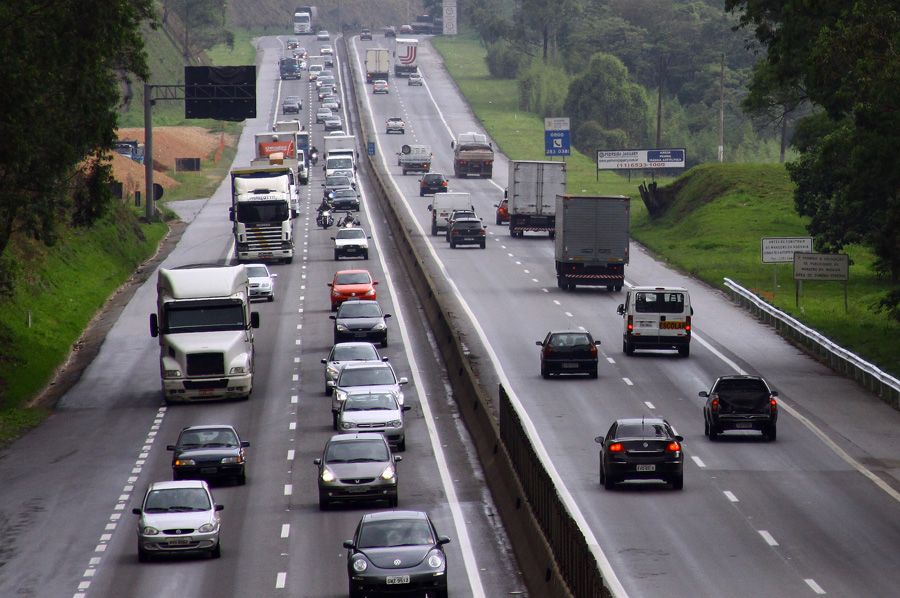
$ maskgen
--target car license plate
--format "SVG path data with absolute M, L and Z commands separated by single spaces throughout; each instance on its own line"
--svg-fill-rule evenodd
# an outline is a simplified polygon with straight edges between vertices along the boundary
M 410 583 L 410 578 L 407 574 L 402 576 L 386 576 L 386 585 L 395 585 L 406 584 Z
M 637 464 L 636 467 L 636 471 L 641 472 L 655 472 L 655 464 Z
M 739 422 L 741 423 L 737 423 L 735 427 L 738 429 L 748 429 L 752 428 L 752 423 L 746 422 Z
M 355 335 L 354 336 L 358 338 L 364 338 L 369 334 L 366 332 L 357 332 L 353 334 Z
M 660 323 L 660 329 L 683 329 L 686 324 L 682 321 L 664 321 Z
M 218 471 L 216 467 L 205 467 L 200 469 L 200 472 L 204 474 L 214 474 Z
M 176 539 L 170 539 L 167 543 L 171 546 L 183 546 L 191 544 L 192 540 L 189 538 L 180 538 Z
M 563 368 L 572 369 L 578 368 L 578 363 L 563 363 L 562 366 Z
M 473 237 L 465 237 L 461 240 L 466 241 L 473 241 L 476 239 Z
M 356 248 L 350 247 L 352 248 L 346 248 L 345 251 L 347 253 L 355 253 L 357 252 L 357 248 Z

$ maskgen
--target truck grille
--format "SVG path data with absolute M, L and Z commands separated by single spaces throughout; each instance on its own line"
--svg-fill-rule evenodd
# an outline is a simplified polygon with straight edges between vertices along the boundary
M 224 390 L 228 385 L 228 379 L 224 378 L 220 379 L 200 380 L 184 380 L 184 386 L 186 390 L 213 390 L 220 389 Z
M 192 376 L 217 375 L 225 375 L 224 360 L 224 355 L 221 353 L 196 353 L 187 355 L 187 375 Z
M 248 225 L 246 231 L 246 237 L 248 249 L 252 251 L 267 250 L 273 250 L 281 248 L 282 232 L 281 223 L 277 225 Z

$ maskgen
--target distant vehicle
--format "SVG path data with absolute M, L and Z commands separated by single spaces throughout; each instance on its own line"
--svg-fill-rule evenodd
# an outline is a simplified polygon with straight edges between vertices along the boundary
M 485 135 L 473 132 L 460 133 L 455 141 L 451 143 L 451 147 L 454 151 L 454 173 L 456 177 L 466 177 L 472 174 L 489 179 L 492 175 L 492 169 L 494 158 L 494 154 L 492 146 Z
M 308 67 L 309 79 L 311 81 L 316 81 L 319 74 L 323 71 L 325 67 L 320 64 L 313 64 Z
M 336 85 L 336 81 L 333 75 L 327 74 L 323 72 L 318 75 L 316 79 L 316 88 L 320 89 L 324 86 L 334 87 Z
M 455 220 L 449 227 L 447 233 L 447 238 L 451 249 L 455 249 L 458 245 L 469 245 L 473 244 L 477 245 L 482 249 L 486 249 L 486 234 L 485 227 L 481 220 L 476 218 L 468 218 Z
M 308 56 L 308 52 L 306 48 L 301 46 L 297 46 L 297 47 L 293 49 L 293 55 L 297 58 L 306 59 Z
M 396 31 L 395 27 L 391 26 L 387 26 L 383 28 L 383 35 L 386 37 L 391 37 L 395 38 L 397 34 Z
M 318 125 L 324 123 L 326 119 L 332 117 L 333 113 L 329 108 L 321 107 L 317 109 L 315 117 L 315 121 Z
M 368 270 L 360 270 L 344 270 L 336 272 L 332 282 L 326 284 L 331 288 L 330 297 L 331 311 L 336 311 L 339 305 L 345 300 L 355 298 L 377 300 L 377 293 L 375 287 L 378 283 L 372 277 Z
M 508 194 L 509 232 L 510 236 L 523 237 L 525 232 L 536 232 L 547 233 L 551 239 L 555 236 L 555 229 L 557 196 L 566 195 L 567 171 L 565 162 L 509 160 L 508 173 Z
M 496 224 L 499 225 L 509 222 L 508 199 L 504 198 L 499 204 L 493 204 L 497 208 L 496 213 Z
M 371 41 L 372 39 L 372 34 L 369 28 L 363 28 L 361 31 L 360 36 L 360 40 L 363 41 Z
M 406 591 L 418 591 L 422 595 L 446 598 L 448 590 L 447 559 L 443 546 L 450 542 L 450 538 L 439 536 L 427 513 L 421 512 L 392 510 L 370 513 L 363 516 L 357 527 L 352 540 L 345 541 L 343 545 L 347 550 L 347 572 L 351 598 L 357 598 L 377 592 L 389 592 L 400 586 Z
M 271 273 L 266 265 L 261 263 L 257 264 L 246 264 L 248 277 L 250 282 L 250 296 L 251 300 L 255 298 L 264 298 L 271 303 L 275 298 L 275 286 L 274 279 L 278 274 Z
M 299 114 L 302 109 L 302 100 L 297 96 L 287 96 L 282 102 L 282 114 Z
M 402 118 L 398 117 L 389 117 L 386 122 L 386 134 L 395 133 L 405 134 L 405 124 Z
M 406 447 L 403 413 L 410 410 L 411 406 L 401 406 L 394 395 L 388 392 L 372 392 L 367 391 L 349 391 L 338 415 L 338 430 L 342 433 L 379 432 L 383 434 L 390 446 L 398 451 L 405 451 Z
M 341 117 L 336 115 L 332 115 L 324 120 L 324 130 L 329 131 L 342 130 L 343 126 L 343 122 Z
M 467 219 L 473 219 L 480 220 L 476 213 L 473 209 L 465 208 L 461 209 L 453 209 L 447 219 L 448 229 L 456 220 Z M 448 230 L 447 239 L 449 242 L 449 232 Z
M 299 6 L 294 10 L 293 21 L 294 33 L 306 35 L 313 33 L 313 22 L 316 12 L 316 8 L 312 6 Z
M 330 39 L 330 35 L 328 31 L 323 29 L 319 31 L 318 32 L 316 36 L 317 41 L 329 41 Z
M 759 430 L 767 441 L 775 441 L 777 436 L 777 423 L 778 411 L 777 400 L 778 392 L 770 388 L 767 382 L 759 376 L 732 375 L 718 378 L 709 391 L 700 391 L 699 396 L 707 399 L 703 407 L 704 425 L 704 433 L 711 440 L 716 440 L 721 433 L 730 430 Z
M 290 58 L 286 57 L 279 60 L 279 75 L 282 80 L 299 79 L 301 78 L 301 66 L 299 60 L 296 58 Z
M 375 80 L 373 84 L 373 94 L 378 94 L 380 93 L 385 94 L 389 94 L 389 86 L 386 80 Z
M 417 15 L 414 21 L 411 25 L 414 33 L 421 34 L 426 34 L 441 33 L 443 23 L 441 17 L 433 17 L 429 15 Z
M 400 26 L 399 33 L 402 34 L 410 34 L 414 33 L 413 28 L 410 24 L 405 24 Z
M 156 555 L 199 552 L 208 554 L 213 558 L 219 558 L 221 554 L 220 531 L 221 521 L 219 513 L 224 507 L 215 503 L 206 482 L 201 480 L 187 480 L 183 481 L 155 482 L 150 485 L 139 508 L 133 508 L 132 512 L 139 516 L 137 528 L 138 558 L 142 563 Z
M 339 103 L 332 99 L 336 96 L 328 96 L 324 97 L 320 107 L 330 109 L 335 115 L 340 109 Z
M 334 259 L 338 260 L 342 257 L 353 257 L 368 260 L 369 252 L 368 237 L 363 229 L 358 227 L 350 228 L 339 228 L 335 237 L 333 237 L 334 243 Z M 333 208 L 337 212 L 339 208 Z
M 420 73 L 414 73 L 409 75 L 408 82 L 408 86 L 424 86 L 424 80 Z
M 331 201 L 334 212 L 349 211 L 359 211 L 360 207 L 359 196 L 356 190 L 350 187 L 345 188 L 339 188 L 332 191 Z
M 299 40 L 295 39 L 288 39 L 286 43 L 286 47 L 290 50 L 295 49 L 300 47 L 300 43 Z
M 432 150 L 430 146 L 419 144 L 404 144 L 398 154 L 398 164 L 402 169 L 402 173 L 405 175 L 410 172 L 419 172 L 428 173 L 432 162 L 433 156 Z
M 377 342 L 384 348 L 388 345 L 387 319 L 392 315 L 383 312 L 377 301 L 369 300 L 355 300 L 351 299 L 342 303 L 335 314 L 329 317 L 334 320 L 334 343 L 350 340 Z
M 325 55 L 323 58 L 323 62 L 326 67 L 334 67 L 334 56 L 330 54 L 329 55 Z
M 449 180 L 443 173 L 432 172 L 425 175 L 420 179 L 420 186 L 419 193 L 420 197 L 429 194 L 444 192 L 448 192 Z
M 140 143 L 136 140 L 118 140 L 114 146 L 114 151 L 119 154 L 141 164 L 144 162 L 144 144 Z
M 407 77 L 418 72 L 417 59 L 417 51 L 419 42 L 417 39 L 405 37 L 403 38 L 399 37 L 395 39 L 394 64 L 394 74 L 399 77 Z
M 342 342 L 334 345 L 327 357 L 321 359 L 321 363 L 325 365 L 325 394 L 330 396 L 333 392 L 333 384 L 344 365 L 353 362 L 365 362 L 369 361 L 376 362 L 388 361 L 388 357 L 382 357 L 374 344 L 367 342 Z
M 390 74 L 390 51 L 385 48 L 379 48 L 367 48 L 365 51 L 365 63 L 366 83 L 372 83 L 379 80 L 388 81 Z
M 315 458 L 314 463 L 319 470 L 317 475 L 320 510 L 327 510 L 335 501 L 350 502 L 384 500 L 392 509 L 398 505 L 397 474 L 396 464 L 402 460 L 401 456 L 394 456 L 384 436 L 379 433 L 336 434 L 326 444 L 321 458 Z
M 543 341 L 535 341 L 540 348 L 540 366 L 541 376 L 548 380 L 552 375 L 586 373 L 592 378 L 598 378 L 598 352 L 597 343 L 589 332 L 574 330 L 570 331 L 552 331 L 547 334 Z
M 392 366 L 388 363 L 358 362 L 360 363 L 348 363 L 343 367 L 334 383 L 334 392 L 332 400 L 332 412 L 339 412 L 341 406 L 349 392 L 363 390 L 371 392 L 391 392 L 397 399 L 400 405 L 404 405 L 404 396 L 401 388 L 409 382 L 405 377 L 398 378 Z
M 334 84 L 329 83 L 327 84 L 323 84 L 319 89 L 317 93 L 318 98 L 319 102 L 324 101 L 324 98 L 334 96 L 336 91 Z
M 246 455 L 244 449 L 250 446 L 249 442 L 241 440 L 236 430 L 231 425 L 201 425 L 187 427 L 182 430 L 175 444 L 166 446 L 168 450 L 173 452 L 172 468 L 174 480 L 194 479 L 212 480 L 233 479 L 240 485 L 246 484 Z
M 613 424 L 605 436 L 597 436 L 594 441 L 601 445 L 600 454 L 600 481 L 606 490 L 612 490 L 617 483 L 630 479 L 658 479 L 671 484 L 673 489 L 680 491 L 683 487 L 683 470 L 684 456 L 682 444 L 683 440 L 666 420 L 656 417 L 619 419 Z
M 608 291 L 619 292 L 625 283 L 624 269 L 629 260 L 630 199 L 625 196 L 591 196 L 557 195 L 555 212 L 554 253 L 557 286 L 564 290 L 572 290 L 577 286 L 605 286 Z M 651 343 L 652 339 L 647 336 L 639 340 Z
M 332 46 L 328 45 L 325 45 L 320 47 L 320 55 L 326 56 L 327 55 L 333 55 L 334 52 Z
M 431 232 L 432 236 L 436 236 L 440 230 L 446 231 L 449 226 L 447 221 L 454 210 L 474 210 L 474 208 L 470 194 L 466 192 L 449 192 L 437 193 L 432 197 L 432 203 L 426 207 L 431 213 Z

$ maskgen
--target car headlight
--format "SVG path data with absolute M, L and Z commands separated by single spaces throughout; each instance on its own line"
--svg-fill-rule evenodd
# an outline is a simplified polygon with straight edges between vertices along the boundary
M 261 289 L 270 289 L 272 285 L 270 282 L 264 282 L 259 285 Z
M 181 371 L 177 369 L 170 369 L 172 370 L 166 369 L 168 370 L 164 370 L 164 375 L 163 373 L 164 378 L 178 378 L 182 377 Z
M 386 329 L 386 324 L 382 322 L 379 322 L 372 327 L 372 330 L 377 331 L 381 331 Z
M 191 459 L 176 459 L 175 462 L 175 466 L 192 466 L 196 465 L 196 464 L 195 460 Z
M 436 569 L 443 567 L 444 563 L 444 556 L 438 550 L 433 550 L 429 555 L 427 559 L 427 563 L 429 567 Z
M 221 464 L 238 464 L 243 463 L 243 456 L 233 456 L 231 457 L 225 457 L 221 459 Z
M 218 526 L 216 523 L 208 523 L 201 525 L 197 530 L 202 533 L 208 533 L 212 532 L 216 530 Z
M 230 369 L 230 375 L 242 375 L 246 373 L 246 367 L 242 366 L 235 366 Z
M 149 526 L 144 526 L 141 530 L 142 535 L 158 535 L 160 532 L 156 528 Z
M 380 477 L 385 480 L 391 480 L 395 479 L 395 471 L 393 465 L 390 465 L 382 472 Z
M 340 390 L 336 390 L 335 393 L 335 399 L 340 402 L 342 402 L 346 400 L 347 396 L 347 391 Z
M 327 468 L 324 468 L 321 477 L 322 481 L 328 483 L 332 482 L 336 479 L 335 476 L 331 470 Z
M 369 289 L 365 294 L 365 296 L 374 296 L 376 293 L 375 289 Z
M 358 558 L 353 561 L 352 567 L 357 573 L 361 573 L 366 570 L 368 565 L 366 560 L 363 558 Z
M 400 428 L 403 425 L 401 420 L 394 420 L 390 422 L 389 421 L 388 426 L 396 428 Z
M 342 422 L 341 424 L 341 428 L 347 430 L 347 429 L 351 429 L 356 425 L 352 422 Z
M 336 326 L 336 330 L 344 332 L 348 330 L 348 329 L 346 325 L 339 323 Z

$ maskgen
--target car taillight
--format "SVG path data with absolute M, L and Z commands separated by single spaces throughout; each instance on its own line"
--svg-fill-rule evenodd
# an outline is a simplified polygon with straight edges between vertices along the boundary
M 458 163 L 460 165 L 466 165 L 467 163 L 467 161 L 465 160 L 459 160 Z
M 666 448 L 666 452 L 674 453 L 679 452 L 680 452 L 681 446 L 680 448 L 680 443 L 673 441 L 668 444 Z
M 591 345 L 590 348 L 590 353 L 592 357 L 596 357 L 598 355 L 598 351 L 596 345 Z
M 627 323 L 626 327 L 628 332 L 632 332 L 634 328 L 633 321 L 633 316 L 629 315 L 627 318 Z
M 484 229 L 480 229 L 479 231 L 479 235 L 481 236 L 485 236 L 486 232 Z
M 448 181 L 445 180 L 441 182 L 441 186 L 444 187 L 448 187 Z
M 613 443 L 608 446 L 608 451 L 614 453 L 619 453 L 624 452 L 624 448 L 622 444 L 618 442 Z
M 711 409 L 714 411 L 718 411 L 719 407 L 719 400 L 717 396 L 718 395 L 713 395 L 713 397 L 711 403 Z
M 770 410 L 775 411 L 777 408 L 777 403 L 776 399 L 772 396 L 770 396 Z
M 690 333 L 691 329 L 691 316 L 686 316 L 685 326 L 684 328 L 685 332 Z

